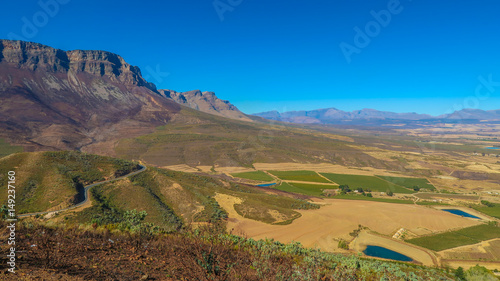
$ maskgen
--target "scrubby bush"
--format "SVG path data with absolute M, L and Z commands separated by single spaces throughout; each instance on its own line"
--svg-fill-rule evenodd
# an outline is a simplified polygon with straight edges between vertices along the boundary
M 344 239 L 340 239 L 338 243 L 338 248 L 348 250 L 349 248 L 349 244 Z
M 491 202 L 485 200 L 481 200 L 481 204 L 482 204 L 488 207 L 495 207 L 495 204 Z

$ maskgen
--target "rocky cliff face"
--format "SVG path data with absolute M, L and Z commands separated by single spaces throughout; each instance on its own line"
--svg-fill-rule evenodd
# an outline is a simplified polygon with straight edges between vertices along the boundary
M 21 69 L 35 71 L 37 70 L 42 71 L 58 73 L 71 73 L 75 74 L 84 73 L 102 77 L 106 76 L 112 81 L 118 82 L 132 86 L 144 86 L 155 92 L 156 90 L 154 84 L 148 82 L 142 78 L 139 67 L 129 65 L 121 56 L 109 52 L 90 50 L 84 50 L 64 51 L 40 44 L 29 42 L 4 40 L 0 40 L 0 63 L 6 63 Z
M 80 149 L 98 153 L 100 149 L 108 149 L 116 139 L 125 135 L 133 136 L 154 130 L 155 126 L 167 123 L 180 109 L 178 104 L 161 96 L 156 90 L 155 86 L 144 79 L 138 67 L 129 65 L 121 56 L 103 51 L 64 51 L 40 44 L 20 41 L 0 40 L 0 121 L 0 137 L 32 149 Z
M 252 121 L 235 106 L 226 100 L 222 100 L 217 97 L 214 92 L 202 92 L 199 90 L 195 90 L 181 93 L 171 90 L 159 90 L 160 94 L 167 98 L 171 99 L 180 104 L 200 111 L 233 119 L 248 121 Z

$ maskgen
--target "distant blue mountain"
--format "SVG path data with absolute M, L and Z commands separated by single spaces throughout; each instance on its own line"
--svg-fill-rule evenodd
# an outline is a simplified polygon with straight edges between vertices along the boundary
M 378 121 L 391 120 L 395 121 L 400 120 L 404 121 L 433 120 L 461 120 L 495 121 L 500 120 L 500 110 L 493 110 L 487 111 L 476 109 L 465 109 L 448 114 L 437 116 L 433 116 L 426 114 L 419 114 L 414 112 L 410 113 L 398 113 L 368 109 L 357 110 L 349 112 L 340 110 L 335 108 L 320 109 L 307 111 L 293 111 L 281 113 L 277 111 L 271 111 L 254 114 L 253 115 L 267 119 L 292 123 L 307 124 L 323 124 L 336 123 L 340 121 L 358 121 L 367 120 Z

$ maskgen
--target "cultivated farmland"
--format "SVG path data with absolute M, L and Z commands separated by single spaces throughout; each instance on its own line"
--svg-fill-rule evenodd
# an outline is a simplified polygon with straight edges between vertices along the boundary
M 374 176 L 354 175 L 337 174 L 329 173 L 320 173 L 325 177 L 334 182 L 340 185 L 348 185 L 352 189 L 362 188 L 366 191 L 368 189 L 372 191 L 384 192 L 391 191 L 395 193 L 416 193 L 414 191 L 392 183 L 379 178 Z
M 353 194 L 345 194 L 341 195 L 337 195 L 333 198 L 337 199 L 356 200 L 373 201 L 389 203 L 404 204 L 414 204 L 414 201 L 412 200 L 390 199 L 392 198 L 381 198 L 371 197 Z
M 441 253 L 445 259 L 466 260 L 477 260 L 496 261 L 500 261 L 500 239 L 495 239 L 493 240 L 485 241 L 477 244 L 459 247 L 457 248 L 446 250 Z
M 423 178 L 413 178 L 401 177 L 379 176 L 377 174 L 377 177 L 392 183 L 411 189 L 412 189 L 416 186 L 420 188 L 428 189 L 431 190 L 435 190 L 435 187 L 431 184 L 430 184 L 428 180 Z
M 474 226 L 454 231 L 428 236 L 407 240 L 407 242 L 426 248 L 436 251 L 440 251 L 461 246 L 475 244 L 487 240 L 498 238 L 500 238 L 500 228 L 496 226 L 487 224 L 482 224 L 480 225 Z
M 329 199 L 320 200 L 324 204 L 320 209 L 308 210 L 297 210 L 303 215 L 288 225 L 273 225 L 243 217 L 240 212 L 233 211 L 240 202 L 220 200 L 217 196 L 218 203 L 229 212 L 228 229 L 233 229 L 235 233 L 242 233 L 254 239 L 273 238 L 282 242 L 298 241 L 308 247 L 317 247 L 329 251 L 336 251 L 338 242 L 332 238 L 351 239 L 350 232 L 362 225 L 381 234 L 392 236 L 399 228 L 404 228 L 411 232 L 420 232 L 424 229 L 430 232 L 438 232 L 450 229 L 473 226 L 479 222 L 456 216 L 439 210 L 411 204 L 397 204 L 377 202 Z
M 315 196 L 320 196 L 324 193 L 323 192 L 322 190 L 327 189 L 335 189 L 339 186 L 335 185 L 321 184 L 311 184 L 301 183 L 291 182 L 293 183 L 282 182 L 281 184 L 275 187 L 276 189 L 284 191 L 297 193 L 306 195 Z
M 495 204 L 494 206 L 490 207 L 485 206 L 477 207 L 473 207 L 473 209 L 474 209 L 490 216 L 495 217 L 500 219 L 500 204 Z
M 230 174 L 234 177 L 252 180 L 263 181 L 272 181 L 275 179 L 274 178 L 262 171 L 251 171 L 253 172 L 248 172 L 236 173 Z
M 327 183 L 331 183 L 330 181 L 322 177 L 317 173 L 313 171 L 267 171 L 270 173 L 279 178 L 283 180 L 298 181 L 312 182 Z

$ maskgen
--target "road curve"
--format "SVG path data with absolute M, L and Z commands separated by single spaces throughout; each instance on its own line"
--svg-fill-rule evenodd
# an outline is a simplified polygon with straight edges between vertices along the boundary
M 79 207 L 84 204 L 89 200 L 89 193 L 90 189 L 96 186 L 107 183 L 123 179 L 140 173 L 146 171 L 147 167 L 142 165 L 138 165 L 142 168 L 141 169 L 123 176 L 117 178 L 99 182 L 85 186 L 84 199 L 83 201 L 77 204 L 70 207 L 59 210 L 53 211 L 39 212 L 35 213 L 21 214 L 16 217 L 20 218 L 41 215 L 52 213 L 57 213 L 73 209 Z

